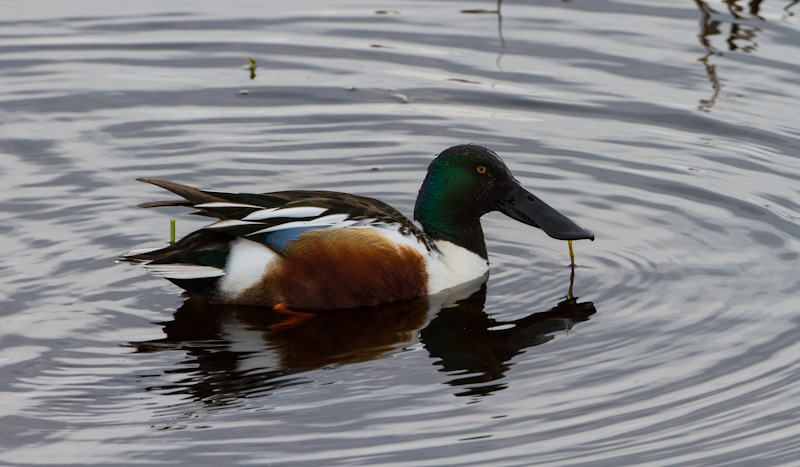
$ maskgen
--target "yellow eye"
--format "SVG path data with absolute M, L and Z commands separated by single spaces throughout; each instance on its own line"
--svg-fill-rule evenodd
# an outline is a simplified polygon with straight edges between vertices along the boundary
M 479 174 L 484 174 L 486 171 L 486 167 L 484 166 L 478 166 L 476 170 Z

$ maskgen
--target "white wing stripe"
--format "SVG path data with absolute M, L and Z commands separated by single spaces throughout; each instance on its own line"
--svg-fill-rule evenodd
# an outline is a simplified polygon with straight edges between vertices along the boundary
M 263 209 L 263 206 L 259 206 L 241 203 L 225 202 L 209 202 L 195 205 L 194 208 L 250 208 Z
M 225 271 L 216 267 L 187 264 L 173 263 L 175 264 L 145 264 L 144 268 L 155 275 L 166 278 L 179 279 L 191 279 L 219 277 L 225 275 Z
M 288 229 L 306 227 L 313 227 L 317 226 L 321 227 L 325 226 L 336 227 L 336 228 L 349 226 L 354 224 L 357 222 L 352 220 L 347 220 L 348 214 L 333 214 L 308 221 L 298 221 L 285 223 L 267 228 L 248 234 L 248 236 Z
M 224 228 L 242 226 L 247 226 L 258 225 L 258 222 L 250 222 L 239 220 L 230 219 L 226 220 L 222 220 L 204 227 L 204 229 L 209 229 Z
M 309 206 L 305 207 L 296 207 L 277 209 L 265 209 L 251 213 L 244 217 L 243 220 L 252 221 L 259 221 L 279 217 L 293 217 L 297 218 L 304 217 L 310 217 L 317 216 L 328 210 L 328 208 L 324 208 Z

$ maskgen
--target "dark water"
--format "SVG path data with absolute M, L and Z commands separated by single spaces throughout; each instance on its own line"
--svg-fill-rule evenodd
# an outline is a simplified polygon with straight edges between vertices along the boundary
M 0 230 L 2 237 L 0 272 L 0 463 L 10 465 L 148 464 L 395 465 L 797 465 L 800 461 L 800 158 L 800 8 L 795 1 L 550 1 L 486 2 L 424 1 L 384 3 L 332 2 L 5 2 L 0 20 Z M 409 214 L 429 160 L 447 146 L 470 142 L 490 146 L 503 157 L 524 185 L 597 234 L 597 241 L 574 243 L 578 266 L 571 284 L 567 245 L 495 213 L 484 220 L 492 269 L 487 285 L 466 290 L 455 308 L 427 300 L 372 312 L 339 312 L 289 328 L 275 314 L 184 303 L 175 286 L 112 260 L 130 248 L 166 242 L 170 217 L 183 235 L 202 224 L 178 210 L 148 211 L 133 207 L 164 195 L 132 180 L 143 175 L 224 190 L 333 189 L 377 197 Z M 252 81 L 247 58 L 258 62 Z

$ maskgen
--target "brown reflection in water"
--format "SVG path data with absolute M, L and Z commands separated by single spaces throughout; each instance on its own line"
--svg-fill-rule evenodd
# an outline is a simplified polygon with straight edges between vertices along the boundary
M 754 20 L 765 21 L 760 12 L 763 0 L 751 0 L 747 2 L 736 0 L 722 0 L 730 18 L 725 41 L 727 51 L 749 53 L 757 50 L 757 35 L 762 29 L 748 21 Z M 718 75 L 716 66 L 711 59 L 715 56 L 722 56 L 723 53 L 712 45 L 712 37 L 724 35 L 724 26 L 719 13 L 715 10 L 704 0 L 694 0 L 701 13 L 699 40 L 702 46 L 706 49 L 707 53 L 698 60 L 705 68 L 713 93 L 709 99 L 701 99 L 698 109 L 707 112 L 713 107 L 723 87 L 722 80 Z M 797 4 L 799 0 L 793 0 L 783 9 L 791 16 L 790 8 Z
M 269 307 L 226 305 L 188 299 L 175 313 L 172 321 L 162 323 L 166 338 L 129 344 L 141 353 L 175 350 L 187 352 L 180 368 L 165 370 L 167 374 L 187 374 L 185 378 L 172 385 L 149 388 L 176 394 L 188 394 L 193 398 L 216 406 L 227 405 L 256 392 L 269 391 L 303 382 L 296 374 L 330 365 L 355 363 L 377 358 L 413 339 L 413 333 L 425 324 L 428 310 L 427 298 L 372 308 L 333 310 L 316 313 L 289 311 L 278 312 Z
M 571 329 L 574 324 L 587 320 L 596 310 L 591 302 L 578 303 L 577 298 L 567 298 L 547 311 L 509 322 L 496 321 L 485 313 L 486 285 L 482 279 L 454 296 L 426 298 L 377 307 L 310 312 L 276 311 L 271 308 L 248 306 L 218 305 L 189 299 L 175 312 L 173 320 L 162 324 L 166 337 L 158 340 L 129 343 L 138 352 L 181 351 L 187 354 L 179 368 L 169 369 L 164 373 L 185 375 L 175 383 L 148 388 L 173 394 L 185 394 L 196 400 L 216 406 L 235 404 L 238 399 L 308 382 L 301 373 L 309 370 L 376 359 L 413 342 L 418 332 L 422 343 L 445 373 L 455 372 L 448 385 L 468 387 L 461 395 L 485 395 L 507 387 L 500 384 L 487 384 L 502 378 L 511 366 L 509 360 L 526 348 L 551 341 L 554 333 Z

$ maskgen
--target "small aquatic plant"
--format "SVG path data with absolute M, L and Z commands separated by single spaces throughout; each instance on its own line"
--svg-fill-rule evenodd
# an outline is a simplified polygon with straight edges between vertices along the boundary
M 257 66 L 255 60 L 251 57 L 249 57 L 249 61 L 250 79 L 253 80 L 256 76 L 255 69 L 256 71 Z

